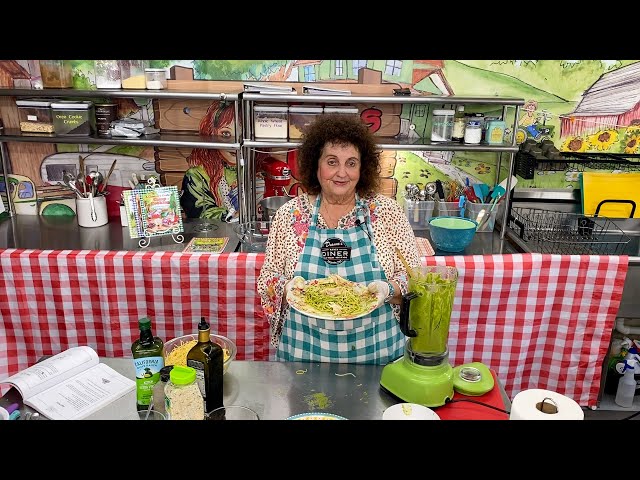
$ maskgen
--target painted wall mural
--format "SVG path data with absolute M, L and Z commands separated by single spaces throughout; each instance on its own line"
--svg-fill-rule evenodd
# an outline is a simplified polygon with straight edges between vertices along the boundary
M 519 178 L 518 188 L 570 189 L 578 186 L 579 171 L 598 170 L 635 169 L 640 166 L 635 156 L 640 153 L 640 60 L 217 60 L 151 60 L 148 66 L 166 69 L 186 81 L 263 81 L 330 84 L 345 88 L 356 84 L 365 85 L 373 91 L 391 93 L 394 88 L 407 88 L 416 94 L 520 97 L 527 101 L 520 111 L 517 131 L 506 131 L 524 146 L 530 146 L 535 165 L 529 178 Z M 48 144 L 13 144 L 9 146 L 12 173 L 32 178 L 36 184 L 53 184 L 61 182 L 62 165 L 71 170 L 78 169 L 77 155 L 81 154 L 101 168 L 117 157 L 118 166 L 110 183 L 115 187 L 127 188 L 131 175 L 158 174 L 165 185 L 176 185 L 183 190 L 183 206 L 189 216 L 237 219 L 238 202 L 235 153 L 197 149 Z M 507 157 L 502 158 L 500 173 L 496 153 L 385 151 L 385 193 L 396 198 L 407 183 L 423 183 L 437 179 L 493 183 L 507 175 Z M 118 99 L 120 117 L 145 119 L 166 132 L 199 132 L 204 135 L 234 135 L 233 110 L 229 104 L 191 100 L 138 101 Z M 400 108 L 358 105 L 360 115 L 376 134 L 385 136 L 428 137 L 431 126 L 428 106 L 405 105 Z M 42 88 L 38 60 L 1 60 L 0 65 L 0 86 L 20 88 Z M 95 90 L 94 60 L 73 60 L 73 88 Z M 594 156 L 592 162 L 552 162 L 544 155 L 552 151 Z M 0 104 L 0 112 L 6 127 L 16 117 L 15 106 L 5 101 Z M 260 155 L 260 161 L 270 157 L 292 163 L 296 154 Z M 597 163 L 609 153 L 625 160 L 618 165 Z M 479 108 L 485 117 L 501 115 L 501 108 Z M 295 174 L 288 192 L 297 193 Z

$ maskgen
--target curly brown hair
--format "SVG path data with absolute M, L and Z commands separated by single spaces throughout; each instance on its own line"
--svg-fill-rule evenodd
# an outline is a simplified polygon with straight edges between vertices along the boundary
M 325 114 L 319 116 L 304 132 L 302 144 L 299 148 L 297 162 L 298 162 L 299 180 L 305 188 L 306 192 L 315 195 L 320 194 L 321 188 L 317 175 L 319 160 L 326 143 L 334 143 L 340 145 L 352 145 L 359 151 L 361 159 L 360 174 L 356 189 L 359 196 L 377 192 L 380 184 L 380 153 L 374 136 L 370 131 L 367 125 L 357 115 L 345 114 Z

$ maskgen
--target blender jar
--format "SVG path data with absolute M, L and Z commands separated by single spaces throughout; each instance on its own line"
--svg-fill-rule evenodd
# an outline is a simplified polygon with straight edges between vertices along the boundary
M 408 287 L 409 293 L 403 299 L 400 323 L 402 328 L 404 323 L 408 322 L 408 331 L 412 329 L 416 336 L 408 335 L 412 353 L 424 356 L 440 356 L 448 350 L 447 345 L 449 330 L 450 319 L 454 301 L 458 275 L 457 268 L 449 266 L 429 266 L 412 269 L 412 273 L 409 277 Z

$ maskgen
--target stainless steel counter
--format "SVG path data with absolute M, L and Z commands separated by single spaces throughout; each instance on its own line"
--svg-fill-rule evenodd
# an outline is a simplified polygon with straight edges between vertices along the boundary
M 234 224 L 208 219 L 184 219 L 184 242 L 175 243 L 171 235 L 150 237 L 150 245 L 142 249 L 138 244 L 139 239 L 131 239 L 127 227 L 122 227 L 118 219 L 112 218 L 105 226 L 88 228 L 78 226 L 76 217 L 61 217 L 32 215 L 16 215 L 0 223 L 0 248 L 16 248 L 50 250 L 95 250 L 138 251 L 182 251 L 188 242 L 194 237 L 229 237 L 229 241 L 223 252 L 235 252 L 238 245 L 238 239 L 233 229 Z
M 386 408 L 400 401 L 382 390 L 379 383 L 383 365 L 373 365 L 265 361 L 233 361 L 224 377 L 224 405 L 243 405 L 256 411 L 262 420 L 282 420 L 299 413 L 322 411 L 339 415 L 351 420 L 380 420 Z M 101 358 L 101 362 L 108 365 L 129 378 L 136 378 L 132 358 Z M 12 390 L 0 400 L 0 406 L 5 406 L 13 402 L 21 402 L 16 390 Z M 510 410 L 510 401 L 499 381 L 498 384 L 506 410 Z M 33 411 L 29 407 L 21 406 L 21 412 Z
M 434 242 L 432 241 L 428 230 L 414 230 L 415 237 L 420 237 L 427 238 L 433 246 L 436 255 L 477 255 L 500 254 L 522 253 L 507 239 L 501 239 L 499 230 L 495 230 L 491 232 L 484 232 L 476 233 L 470 245 L 461 252 L 457 253 L 453 253 L 437 250 Z

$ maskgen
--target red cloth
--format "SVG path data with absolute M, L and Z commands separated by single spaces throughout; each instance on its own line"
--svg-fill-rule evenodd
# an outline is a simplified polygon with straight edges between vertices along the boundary
M 6 249 L 0 251 L 0 379 L 34 364 L 41 356 L 55 354 L 72 346 L 89 345 L 103 357 L 131 357 L 130 347 L 138 335 L 137 321 L 145 315 L 151 317 L 153 332 L 165 340 L 196 331 L 199 318 L 203 316 L 210 320 L 213 332 L 228 336 L 238 345 L 238 360 L 270 360 L 275 353 L 269 343 L 269 327 L 262 313 L 255 285 L 265 254 L 230 253 L 226 254 L 198 254 L 178 252 L 128 251 L 52 251 Z M 548 389 L 571 397 L 582 406 L 596 406 L 600 383 L 602 361 L 605 357 L 622 293 L 628 260 L 627 256 L 572 256 L 528 254 L 476 256 L 435 256 L 424 259 L 429 264 L 448 264 L 458 267 L 459 278 L 449 334 L 450 364 L 455 365 L 479 361 L 496 371 L 510 399 L 521 390 L 532 388 Z M 0 394 L 9 389 L 0 384 Z
M 509 414 L 485 406 L 466 401 L 462 402 L 457 400 L 470 400 L 490 405 L 504 410 L 509 411 L 505 406 L 498 384 L 498 380 L 495 372 L 491 369 L 491 373 L 494 379 L 494 388 L 485 394 L 478 396 L 469 396 L 461 394 L 457 392 L 454 393 L 453 402 L 433 409 L 437 413 L 441 420 L 508 420 Z

